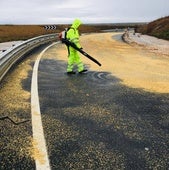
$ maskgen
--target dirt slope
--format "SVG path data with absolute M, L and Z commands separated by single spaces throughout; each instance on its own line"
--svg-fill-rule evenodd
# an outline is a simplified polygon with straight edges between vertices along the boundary
M 145 25 L 141 26 L 137 28 L 137 32 L 139 32 L 143 34 L 146 34 L 157 37 L 158 38 L 169 40 L 169 16 L 165 17 L 164 17 L 151 22 Z

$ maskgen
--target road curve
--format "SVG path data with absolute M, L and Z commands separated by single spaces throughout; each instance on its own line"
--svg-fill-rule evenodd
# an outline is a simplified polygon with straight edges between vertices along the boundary
M 168 62 L 168 58 L 164 56 L 160 56 L 154 53 L 151 53 L 139 47 L 133 47 L 121 41 L 121 34 L 107 33 L 86 35 L 81 37 L 81 43 L 84 49 L 92 56 L 102 63 L 102 67 L 99 67 L 94 63 L 85 57 L 81 56 L 85 65 L 89 70 L 88 74 L 81 75 L 77 74 L 70 76 L 66 75 L 67 55 L 66 47 L 62 44 L 53 45 L 48 50 L 44 52 L 39 64 L 38 73 L 38 94 L 39 98 L 42 122 L 51 169 L 92 169 L 128 169 L 168 169 L 169 155 L 168 149 L 169 133 L 169 117 Z M 1 131 L 0 154 L 1 162 L 0 169 L 4 169 L 8 167 L 16 169 L 22 167 L 25 169 L 35 169 L 35 153 L 43 160 L 43 154 L 39 155 L 37 150 L 34 150 L 34 142 L 30 122 L 20 125 L 20 127 L 10 124 L 6 121 L 2 121 L 0 125 Z M 27 74 L 23 74 L 23 79 L 19 78 L 20 81 L 14 81 L 18 76 L 9 77 L 5 85 L 1 89 L 0 96 L 2 99 L 0 115 L 4 114 L 6 109 L 8 114 L 31 119 L 30 112 L 30 99 L 32 68 L 37 56 L 46 48 L 42 47 L 31 55 L 30 61 L 20 65 L 19 70 L 15 75 L 25 70 Z M 13 90 L 17 84 L 19 90 Z M 10 93 L 16 94 L 9 97 Z M 15 105 L 17 101 L 21 104 Z M 12 101 L 16 102 L 9 104 Z M 8 95 L 8 97 L 2 98 Z

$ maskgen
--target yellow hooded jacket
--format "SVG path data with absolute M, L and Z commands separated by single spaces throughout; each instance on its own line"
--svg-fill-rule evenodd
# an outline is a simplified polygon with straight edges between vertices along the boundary
M 72 25 L 68 31 L 67 34 L 67 39 L 75 44 L 77 44 L 75 45 L 79 48 L 81 48 L 81 46 L 79 42 L 79 35 L 78 28 L 82 23 L 79 19 L 75 19 Z

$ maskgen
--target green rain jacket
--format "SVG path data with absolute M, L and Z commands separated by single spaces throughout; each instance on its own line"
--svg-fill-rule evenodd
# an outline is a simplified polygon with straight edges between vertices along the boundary
M 75 44 L 77 44 L 75 45 L 79 48 L 81 48 L 81 46 L 79 42 L 79 35 L 78 28 L 82 23 L 79 19 L 75 19 L 72 25 L 68 31 L 67 34 L 67 39 Z

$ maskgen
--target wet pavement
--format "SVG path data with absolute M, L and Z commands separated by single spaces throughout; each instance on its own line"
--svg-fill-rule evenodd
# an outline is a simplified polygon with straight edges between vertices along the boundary
M 40 67 L 39 88 L 40 101 L 43 112 L 43 122 L 48 145 L 50 158 L 53 169 L 139 169 L 151 169 L 155 167 L 163 168 L 167 168 L 168 150 L 168 129 L 167 116 L 169 109 L 169 95 L 156 95 L 152 93 L 148 93 L 138 89 L 134 89 L 126 87 L 120 84 L 120 79 L 111 75 L 109 72 L 97 72 L 91 71 L 84 75 L 76 75 L 68 76 L 64 74 L 66 64 L 61 61 L 43 60 Z
M 152 91 L 150 87 L 146 89 L 137 87 L 137 81 L 134 87 L 134 80 L 129 84 L 124 82 L 129 70 L 118 69 L 114 64 L 115 61 L 120 60 L 120 64 L 124 62 L 124 67 L 126 67 L 122 54 L 126 51 L 119 52 L 119 58 L 111 62 L 111 58 L 98 58 L 103 64 L 103 68 L 97 68 L 91 64 L 89 60 L 84 60 L 89 71 L 87 74 L 83 74 L 67 75 L 65 72 L 67 63 L 66 58 L 62 57 L 64 49 L 63 45 L 55 45 L 47 51 L 40 61 L 38 75 L 38 86 L 40 105 L 43 125 L 47 146 L 51 169 L 56 170 L 66 170 L 70 169 L 75 170 L 84 170 L 89 169 L 93 170 L 132 169 L 169 169 L 169 163 L 169 93 L 163 93 Z M 43 47 L 28 56 L 27 59 L 6 78 L 1 86 L 0 92 L 1 102 L 0 101 L 1 108 L 0 115 L 3 116 L 7 114 L 17 121 L 31 119 L 30 112 L 30 88 L 32 72 L 32 68 L 37 55 L 43 48 Z M 0 142 L 0 169 L 35 169 L 33 150 L 33 143 L 31 126 L 31 122 L 27 122 L 19 125 L 14 125 L 8 120 L 4 120 L 0 122 L 1 137 Z M 100 47 L 95 50 L 95 54 L 99 54 Z M 118 56 L 118 50 L 111 55 Z M 106 68 L 104 65 L 106 62 L 110 64 Z M 116 48 L 121 43 L 118 39 Z M 129 47 L 124 43 L 124 49 Z M 155 90 L 161 89 L 153 86 Z M 133 79 L 137 74 L 133 74 Z M 14 87 L 19 83 L 19 87 Z M 105 55 L 110 52 L 104 52 Z

